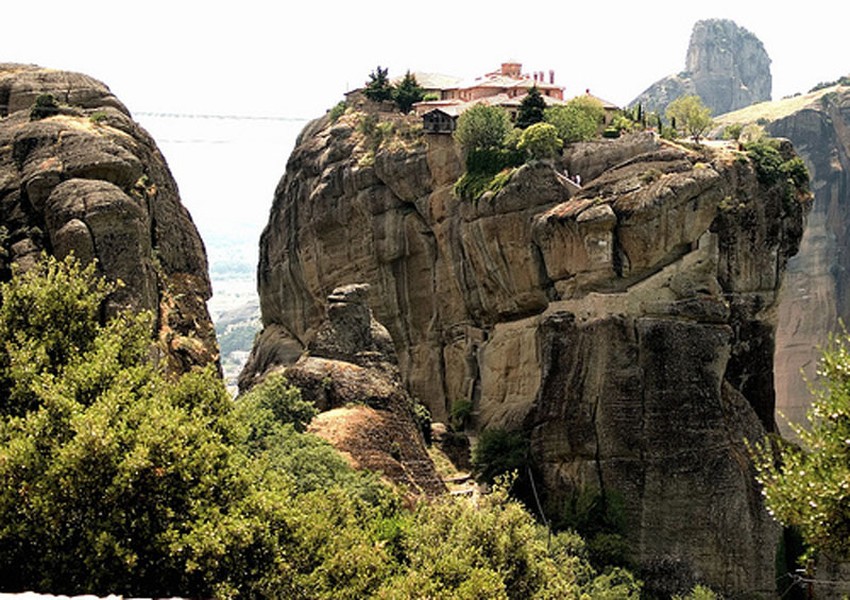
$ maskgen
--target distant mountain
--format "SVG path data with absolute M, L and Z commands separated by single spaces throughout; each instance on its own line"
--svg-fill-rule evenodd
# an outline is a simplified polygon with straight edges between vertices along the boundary
M 761 42 L 755 35 L 731 21 L 710 19 L 697 22 L 694 27 L 687 53 L 685 71 L 675 75 L 671 75 L 655 83 L 632 101 L 631 105 L 641 104 L 645 112 L 663 113 L 669 103 L 679 97 L 687 95 L 699 95 L 715 116 L 771 98 L 772 78 L 770 70 L 770 59 Z

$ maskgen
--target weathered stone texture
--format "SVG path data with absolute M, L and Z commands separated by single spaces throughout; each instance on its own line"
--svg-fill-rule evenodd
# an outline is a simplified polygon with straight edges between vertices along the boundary
M 10 278 L 12 262 L 24 270 L 43 252 L 63 257 L 71 253 L 85 261 L 97 259 L 100 271 L 111 280 L 125 283 L 110 299 L 110 309 L 151 310 L 156 316 L 156 334 L 170 370 L 179 371 L 218 360 L 217 343 L 205 302 L 211 295 L 205 250 L 188 212 L 181 204 L 174 181 L 163 158 L 150 136 L 133 121 L 128 111 L 103 84 L 84 75 L 26 65 L 0 64 L 0 216 L 1 220 L 0 277 Z M 37 120 L 29 114 L 37 98 L 50 93 L 58 106 L 55 114 Z
M 653 111 L 663 114 L 668 104 L 677 98 L 688 95 L 698 95 L 715 116 L 770 99 L 772 89 L 771 62 L 761 42 L 754 34 L 728 20 L 709 19 L 696 22 L 694 27 L 686 57 L 686 66 L 684 72 L 669 76 L 655 83 L 633 101 L 632 105 L 640 103 L 647 112 Z

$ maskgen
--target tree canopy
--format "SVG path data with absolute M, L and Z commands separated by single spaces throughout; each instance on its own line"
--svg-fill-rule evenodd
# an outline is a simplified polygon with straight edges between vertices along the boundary
M 563 146 L 563 142 L 558 136 L 557 129 L 552 124 L 539 122 L 530 126 L 523 131 L 518 144 L 518 149 L 525 151 L 531 159 L 545 159 L 554 158 L 560 151 Z
M 500 148 L 513 128 L 507 111 L 503 107 L 480 104 L 476 104 L 461 114 L 458 120 L 454 136 L 457 142 L 466 150 L 493 148 Z
M 405 113 L 409 112 L 415 103 L 421 101 L 424 97 L 424 90 L 418 83 L 414 75 L 408 70 L 403 79 L 397 84 L 393 90 L 393 98 L 400 111 Z
M 693 95 L 678 98 L 669 104 L 666 110 L 666 114 L 669 120 L 676 122 L 696 143 L 699 143 L 701 138 L 705 132 L 709 130 L 713 124 L 711 116 L 711 110 L 703 104 L 699 96 Z
M 49 258 L 0 287 L 0 590 L 75 594 L 236 598 L 395 598 L 428 597 L 463 598 L 602 597 L 637 598 L 640 587 L 627 572 L 616 570 L 600 575 L 586 562 L 582 541 L 572 534 L 559 534 L 551 545 L 531 516 L 507 496 L 504 485 L 477 503 L 449 497 L 406 509 L 399 495 L 371 475 L 353 471 L 330 445 L 301 431 L 315 411 L 282 377 L 273 376 L 233 402 L 213 369 L 198 370 L 170 380 L 150 359 L 150 315 L 122 313 L 104 322 L 101 307 L 114 287 L 98 278 L 95 267 Z
M 516 126 L 521 129 L 525 129 L 534 124 L 543 121 L 546 104 L 544 99 L 536 85 L 533 85 L 529 90 L 528 94 L 524 97 L 520 104 L 517 116 Z
M 393 99 L 393 88 L 388 77 L 388 69 L 378 65 L 375 71 L 371 72 L 367 83 L 363 93 L 367 98 L 376 102 L 381 102 Z
M 598 134 L 600 124 L 604 118 L 604 109 L 601 102 L 593 98 L 577 97 L 564 104 L 547 108 L 544 113 L 544 120 L 555 127 L 558 135 L 565 143 L 569 143 L 590 140 Z

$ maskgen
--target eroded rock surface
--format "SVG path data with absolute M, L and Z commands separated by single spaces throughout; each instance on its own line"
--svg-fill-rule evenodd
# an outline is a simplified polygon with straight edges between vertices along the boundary
M 669 76 L 655 83 L 634 100 L 631 105 L 640 103 L 647 112 L 653 111 L 663 114 L 668 104 L 679 97 L 697 94 L 716 116 L 771 98 L 772 80 L 770 69 L 770 60 L 760 40 L 752 33 L 728 20 L 710 19 L 697 22 L 694 27 L 686 57 L 686 66 L 684 72 Z
M 215 335 L 205 302 L 212 295 L 204 247 L 188 212 L 181 204 L 176 186 L 164 159 L 148 134 L 133 121 L 128 111 L 105 85 L 84 75 L 26 65 L 0 64 L 0 278 L 10 278 L 12 262 L 24 270 L 43 252 L 63 257 L 71 253 L 85 261 L 97 259 L 100 270 L 110 279 L 126 284 L 110 298 L 111 309 L 151 310 L 156 316 L 156 334 L 170 370 L 178 372 L 219 359 Z M 31 115 L 36 102 L 47 103 L 48 110 Z
M 296 357 L 320 327 L 328 291 L 354 280 L 371 284 L 370 305 L 391 336 L 399 356 L 399 370 L 408 390 L 427 405 L 436 421 L 445 421 L 454 401 L 472 401 L 474 428 L 501 428 L 526 431 L 552 507 L 582 489 L 623 497 L 633 558 L 642 563 L 671 558 L 682 562 L 697 577 L 727 592 L 773 588 L 773 557 L 779 529 L 762 508 L 743 439 L 755 441 L 774 429 L 773 358 L 776 299 L 787 260 L 798 249 L 808 195 L 791 193 L 782 182 L 768 187 L 759 182 L 752 163 L 734 148 L 697 152 L 662 142 L 647 134 L 570 148 L 562 164 L 532 163 L 519 168 L 502 190 L 469 202 L 457 199 L 451 188 L 463 169 L 459 152 L 449 137 L 416 135 L 416 122 L 393 116 L 395 135 L 376 147 L 362 131 L 363 113 L 349 112 L 336 122 L 324 117 L 305 128 L 281 181 L 260 247 L 259 288 L 264 328 L 241 382 L 247 387 L 276 361 Z M 581 173 L 586 185 L 579 189 L 561 173 Z M 786 144 L 782 150 L 787 159 L 794 151 Z
M 309 424 L 309 431 L 327 440 L 346 456 L 354 467 L 379 472 L 390 481 L 413 495 L 435 496 L 445 492 L 445 488 L 426 449 L 423 435 L 417 425 L 413 400 L 406 391 L 397 368 L 393 343 L 386 329 L 375 320 L 367 303 L 368 285 L 352 284 L 335 289 L 328 298 L 327 317 L 311 339 L 306 353 L 283 371 L 287 380 L 301 390 L 302 398 L 311 401 L 321 412 Z

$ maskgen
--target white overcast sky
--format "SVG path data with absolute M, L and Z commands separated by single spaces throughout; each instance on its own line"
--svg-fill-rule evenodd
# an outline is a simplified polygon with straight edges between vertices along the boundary
M 219 121 L 151 118 L 137 113 L 161 112 L 313 118 L 335 104 L 346 90 L 361 85 L 377 65 L 388 67 L 392 77 L 409 69 L 472 77 L 496 68 L 505 59 L 519 60 L 528 71 L 554 71 L 569 97 L 589 88 L 595 95 L 625 105 L 657 79 L 682 70 L 693 23 L 704 18 L 729 18 L 753 32 L 763 43 L 772 60 L 774 99 L 850 73 L 846 32 L 850 10 L 841 2 L 817 0 L 794 4 L 743 0 L 666 1 L 636 0 L 533 2 L 439 0 L 412 2 L 370 0 L 273 2 L 245 0 L 227 2 L 39 0 L 32 2 L 5 2 L 1 10 L 0 62 L 19 62 L 83 72 L 105 82 L 156 138 L 175 175 L 184 201 L 205 237 L 225 231 L 244 236 L 253 247 L 265 221 L 275 187 L 302 122 Z

